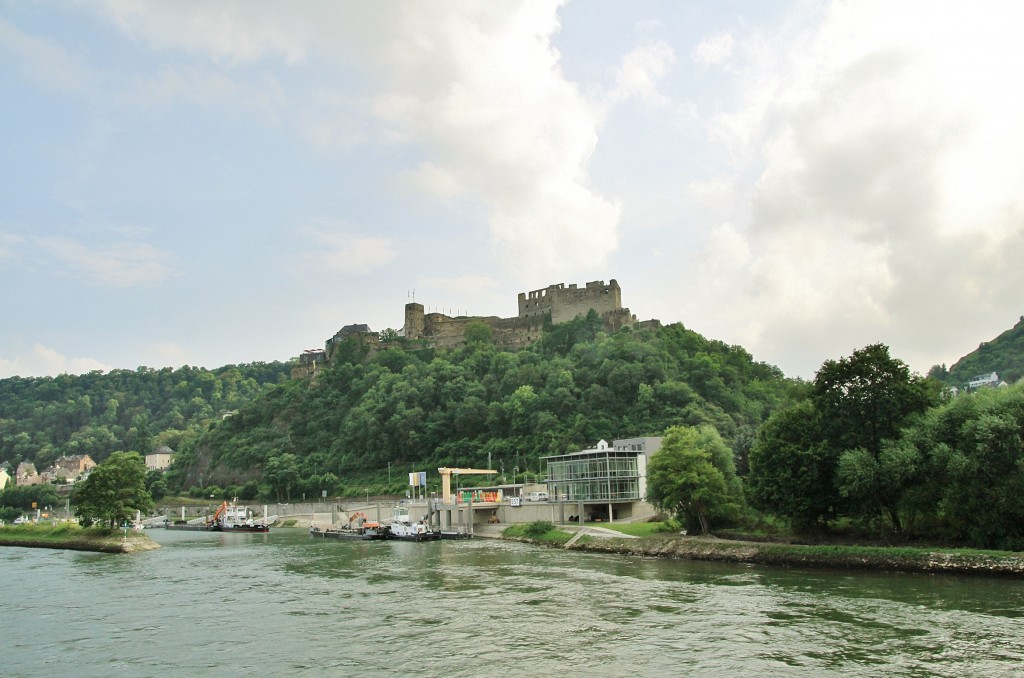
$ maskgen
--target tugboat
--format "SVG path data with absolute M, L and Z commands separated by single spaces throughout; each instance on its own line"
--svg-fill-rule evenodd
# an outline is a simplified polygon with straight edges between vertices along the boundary
M 415 523 L 411 520 L 408 507 L 402 506 L 394 506 L 391 522 L 388 528 L 387 538 L 408 541 L 421 541 L 436 540 L 440 538 L 440 533 L 430 530 L 425 521 L 421 520 Z
M 245 506 L 238 506 L 233 502 L 229 504 L 226 500 L 217 510 L 211 520 L 207 525 L 207 530 L 237 533 L 264 533 L 269 532 L 269 524 L 255 522 Z

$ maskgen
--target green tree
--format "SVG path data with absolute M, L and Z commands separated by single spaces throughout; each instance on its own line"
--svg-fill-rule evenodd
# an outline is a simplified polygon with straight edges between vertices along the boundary
M 493 332 L 491 326 L 479 320 L 473 320 L 467 324 L 464 333 L 465 342 L 469 345 L 484 345 L 491 344 Z
M 299 467 L 298 458 L 293 453 L 285 453 L 269 458 L 263 472 L 263 480 L 271 486 L 276 493 L 278 501 L 284 500 L 291 501 L 290 491 L 299 479 Z
M 838 457 L 824 442 L 821 432 L 820 414 L 811 401 L 805 400 L 773 414 L 762 427 L 750 452 L 748 480 L 752 502 L 756 507 L 788 520 L 799 531 L 818 532 L 837 514 L 839 499 L 834 482 L 834 475 Z
M 166 480 L 163 471 L 157 470 L 149 470 L 146 475 L 145 482 L 147 490 L 150 494 L 154 501 L 160 501 L 167 493 L 168 489 Z
M 919 510 L 932 516 L 947 538 L 966 542 L 979 547 L 1024 550 L 1024 385 L 1019 384 L 1009 388 L 987 389 L 957 397 L 948 403 L 933 409 L 905 433 L 904 444 L 913 447 L 920 456 L 925 471 L 909 496 Z
M 872 344 L 843 359 L 826 361 L 816 375 L 811 398 L 820 416 L 820 424 L 825 442 L 840 459 L 837 471 L 836 486 L 849 498 L 856 513 L 868 517 L 882 513 L 898 534 L 904 530 L 898 506 L 913 477 L 916 461 L 906 448 L 895 446 L 885 447 L 885 442 L 898 440 L 902 429 L 912 417 L 939 403 L 938 385 L 912 373 L 906 364 L 890 356 L 888 347 L 882 344 Z
M 673 427 L 666 431 L 661 449 L 651 460 L 648 470 L 648 499 L 654 506 L 678 519 L 691 529 L 697 526 L 702 534 L 707 534 L 713 519 L 731 519 L 737 516 L 742 504 L 734 469 L 730 477 L 731 458 L 723 470 L 713 463 L 716 457 L 721 458 L 720 444 L 728 453 L 728 448 L 711 427 Z
M 86 526 L 98 523 L 105 523 L 112 528 L 133 518 L 136 511 L 148 512 L 153 506 L 153 500 L 146 488 L 146 467 L 143 458 L 136 452 L 114 452 L 102 463 L 92 469 L 88 478 L 76 486 L 73 496 L 76 514 Z

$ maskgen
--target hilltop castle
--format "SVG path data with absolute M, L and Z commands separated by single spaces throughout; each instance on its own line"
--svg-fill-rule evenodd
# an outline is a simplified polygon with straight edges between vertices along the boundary
M 502 349 L 518 349 L 529 345 L 541 337 L 546 318 L 550 316 L 551 324 L 559 324 L 587 315 L 591 309 L 599 314 L 608 332 L 625 327 L 656 327 L 661 324 L 656 320 L 639 322 L 629 309 L 622 307 L 620 287 L 614 278 L 607 284 L 601 281 L 587 282 L 584 288 L 560 283 L 518 295 L 518 315 L 509 319 L 495 316 L 451 316 L 436 312 L 426 313 L 422 304 L 413 302 L 405 304 L 404 327 L 397 335 L 408 340 L 419 340 L 432 347 L 451 349 L 464 345 L 467 325 L 480 321 L 491 328 L 493 344 Z M 293 370 L 293 378 L 314 374 L 319 365 L 331 360 L 342 342 L 354 340 L 374 348 L 392 339 L 379 336 L 366 325 L 347 325 L 326 342 L 324 350 L 314 349 L 305 351 L 300 358 L 300 365 Z

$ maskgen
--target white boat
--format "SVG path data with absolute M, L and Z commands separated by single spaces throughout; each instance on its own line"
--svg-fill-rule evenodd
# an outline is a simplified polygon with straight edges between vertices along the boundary
M 394 507 L 390 524 L 388 528 L 387 538 L 408 541 L 420 541 L 435 540 L 440 538 L 440 533 L 432 531 L 424 520 L 414 522 L 410 516 L 408 507 L 400 505 Z

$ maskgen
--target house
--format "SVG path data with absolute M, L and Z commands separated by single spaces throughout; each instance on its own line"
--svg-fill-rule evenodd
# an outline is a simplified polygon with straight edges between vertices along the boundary
M 145 463 L 148 470 L 165 471 L 170 465 L 173 459 L 174 453 L 172 449 L 165 445 L 161 445 L 150 454 L 145 455 Z
M 88 454 L 61 457 L 41 474 L 45 481 L 50 482 L 61 480 L 73 483 L 88 476 L 89 471 L 97 465 Z
M 1000 382 L 996 372 L 992 372 L 973 377 L 968 384 L 968 390 L 974 390 L 982 387 L 991 386 L 998 386 Z
M 43 484 L 45 481 L 38 473 L 34 465 L 29 462 L 21 462 L 16 469 L 15 482 L 18 485 L 28 485 Z
M 8 473 L 6 468 L 0 468 L 0 492 L 7 488 L 8 485 L 12 483 L 12 478 Z

